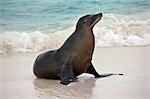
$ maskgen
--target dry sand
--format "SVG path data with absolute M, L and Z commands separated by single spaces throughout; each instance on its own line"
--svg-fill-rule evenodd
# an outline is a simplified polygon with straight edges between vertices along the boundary
M 150 47 L 112 47 L 110 48 L 96 48 L 94 54 L 93 63 L 99 73 L 111 72 L 118 73 L 124 73 L 124 76 L 114 76 L 103 78 L 97 79 L 90 75 L 85 74 L 81 75 L 77 81 L 66 86 L 60 85 L 58 80 L 54 80 L 36 79 L 32 72 L 32 67 L 35 59 L 38 53 L 15 54 L 11 55 L 0 55 L 0 99 L 150 99 Z

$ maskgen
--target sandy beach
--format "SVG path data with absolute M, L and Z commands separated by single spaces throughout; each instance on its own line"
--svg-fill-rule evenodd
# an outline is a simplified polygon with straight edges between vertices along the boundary
M 104 48 L 96 48 L 93 57 L 93 63 L 95 67 L 99 73 L 105 73 L 109 72 L 118 73 L 123 73 L 125 76 L 117 76 L 117 75 L 104 78 L 95 79 L 94 76 L 88 74 L 84 74 L 78 77 L 79 79 L 73 83 L 66 86 L 59 84 L 59 80 L 53 80 L 37 79 L 33 74 L 32 69 L 34 61 L 36 57 L 39 53 L 21 53 L 9 55 L 0 55 L 0 99 L 150 99 L 150 62 L 150 47 L 108 47 Z

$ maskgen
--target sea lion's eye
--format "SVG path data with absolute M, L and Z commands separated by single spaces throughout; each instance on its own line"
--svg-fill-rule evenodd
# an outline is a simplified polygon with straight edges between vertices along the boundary
M 83 23 L 86 23 L 87 21 L 88 20 L 84 20 Z

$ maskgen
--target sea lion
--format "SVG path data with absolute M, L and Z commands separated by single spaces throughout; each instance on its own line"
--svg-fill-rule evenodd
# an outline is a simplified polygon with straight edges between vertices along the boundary
M 96 71 L 91 61 L 95 45 L 95 38 L 93 32 L 93 28 L 96 23 L 102 18 L 102 13 L 98 13 L 98 14 L 91 15 L 87 15 L 80 18 L 77 23 L 75 31 L 73 33 L 58 50 L 49 51 L 39 55 L 35 61 L 33 69 L 34 74 L 39 78 L 54 79 L 59 79 L 61 80 L 60 83 L 66 85 L 74 81 L 75 78 L 79 75 L 83 73 L 86 73 L 93 74 L 96 78 L 109 76 L 115 74 L 110 73 L 110 74 L 103 75 L 99 75 Z

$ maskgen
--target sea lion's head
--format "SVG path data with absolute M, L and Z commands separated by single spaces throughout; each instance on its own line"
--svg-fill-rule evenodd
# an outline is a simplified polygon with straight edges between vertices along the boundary
M 80 28 L 78 29 L 84 28 L 85 30 L 85 28 L 89 29 L 93 29 L 94 25 L 102 18 L 102 13 L 97 13 L 99 14 L 90 15 L 86 15 L 82 17 L 78 20 L 76 28 Z

